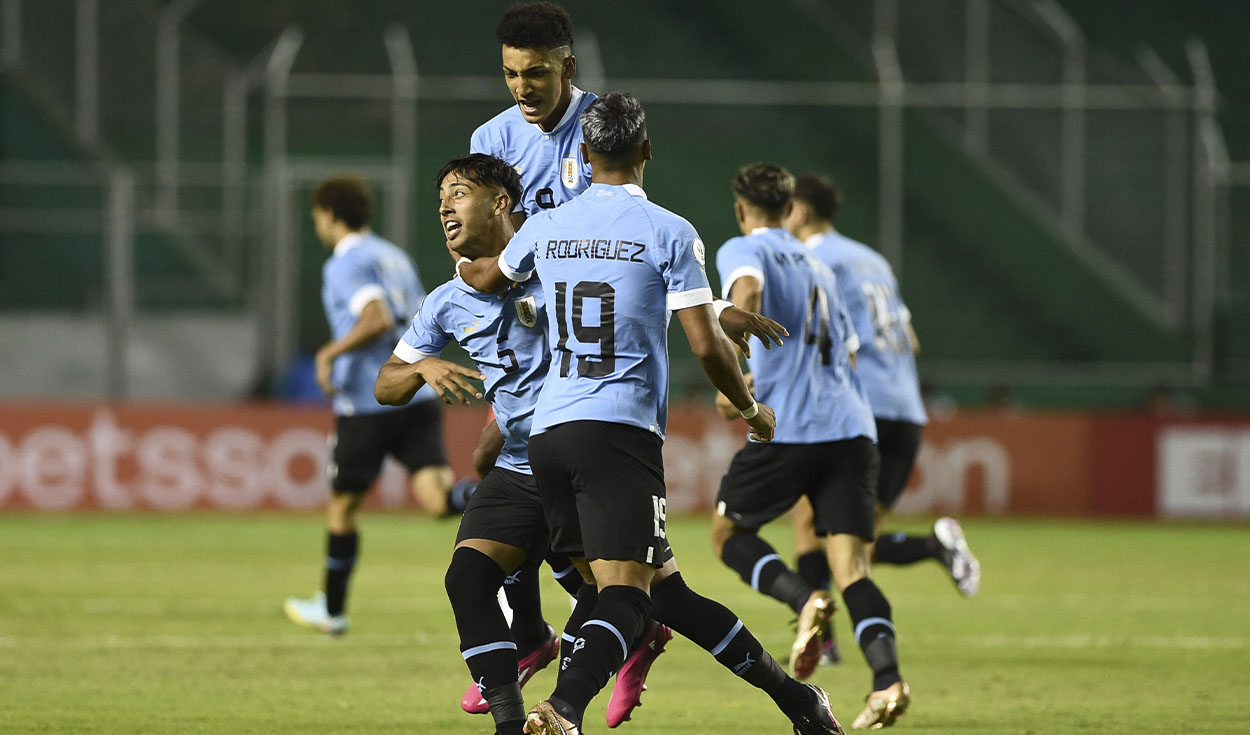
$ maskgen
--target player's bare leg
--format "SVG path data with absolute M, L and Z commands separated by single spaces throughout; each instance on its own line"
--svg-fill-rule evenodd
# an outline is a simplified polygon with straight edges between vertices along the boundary
M 436 517 L 441 517 L 449 515 L 451 510 L 448 500 L 449 495 L 454 483 L 454 473 L 448 465 L 435 465 L 420 468 L 413 475 L 411 481 L 411 489 L 414 496 L 422 508 Z

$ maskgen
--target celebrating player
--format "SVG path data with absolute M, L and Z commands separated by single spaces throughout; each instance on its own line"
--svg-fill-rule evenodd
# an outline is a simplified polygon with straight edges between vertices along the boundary
M 529 711 L 526 730 L 533 735 L 571 735 L 580 732 L 585 708 L 620 665 L 650 614 L 698 643 L 739 676 L 768 693 L 801 733 L 841 733 L 823 692 L 790 679 L 730 610 L 693 592 L 681 578 L 665 534 L 665 493 L 661 450 L 666 423 L 668 383 L 667 323 L 675 310 L 707 375 L 721 391 L 731 396 L 759 439 L 770 439 L 774 426 L 772 410 L 753 401 L 737 366 L 733 345 L 717 325 L 704 267 L 703 244 L 687 221 L 649 202 L 640 184 L 651 152 L 642 106 L 629 95 L 614 93 L 593 102 L 582 115 L 583 151 L 592 168 L 592 187 L 562 207 L 529 218 L 499 258 L 481 258 L 463 271 L 466 282 L 485 291 L 498 291 L 512 281 L 525 281 L 537 268 L 553 333 L 551 363 L 531 426 L 530 454 L 555 549 L 583 558 L 584 575 L 595 580 L 599 593 L 593 607 L 580 605 L 573 615 L 582 621 L 553 695 Z
M 721 483 L 712 529 L 714 546 L 722 560 L 756 590 L 778 599 L 799 613 L 798 635 L 791 651 L 791 672 L 800 679 L 810 676 L 820 658 L 822 633 L 835 607 L 827 590 L 815 589 L 784 564 L 757 531 L 806 495 L 814 509 L 817 526 L 828 532 L 827 550 L 832 573 L 855 627 L 855 636 L 874 674 L 866 710 L 855 720 L 854 727 L 889 725 L 908 708 L 909 690 L 900 676 L 890 604 L 869 576 L 868 548 L 874 538 L 875 492 L 878 463 L 872 414 L 850 363 L 858 341 L 835 285 L 834 275 L 781 226 L 792 197 L 794 178 L 782 168 L 769 164 L 755 164 L 740 170 L 733 182 L 735 215 L 743 236 L 729 240 L 718 252 L 717 265 L 725 295 L 742 309 L 764 310 L 803 339 L 791 349 L 759 352 L 749 358 L 757 398 L 776 406 L 781 420 L 773 443 L 750 441 L 735 456 Z
M 396 318 L 414 313 L 424 296 L 414 264 L 403 251 L 370 231 L 373 201 L 365 181 L 354 177 L 335 177 L 323 181 L 314 192 L 312 214 L 318 239 L 333 252 L 323 267 L 322 299 L 334 339 L 316 352 L 316 378 L 323 391 L 332 398 L 336 419 L 336 436 L 329 470 L 332 492 L 327 507 L 327 547 L 323 592 L 311 599 L 287 598 L 284 609 L 293 622 L 330 634 L 341 634 L 348 629 L 346 610 L 349 581 L 357 559 L 360 538 L 356 517 L 361 501 L 378 476 L 385 454 L 392 455 L 410 469 L 412 490 L 422 506 L 438 517 L 456 509 L 448 501 L 453 478 L 444 450 L 441 409 L 433 390 L 425 390 L 396 407 L 378 405 L 373 394 L 373 383 L 401 331 Z
M 914 356 L 919 348 L 909 311 L 899 295 L 897 283 L 889 263 L 875 250 L 835 230 L 834 222 L 842 194 L 829 178 L 813 173 L 797 178 L 792 206 L 784 224 L 811 252 L 835 273 L 839 292 L 848 308 L 858 335 L 864 335 L 857 358 L 856 372 L 865 389 L 875 420 L 881 464 L 877 488 L 878 520 L 895 505 L 913 467 L 927 418 L 920 392 Z M 958 520 L 945 517 L 937 519 L 929 536 L 914 536 L 901 533 L 878 534 L 872 550 L 873 562 L 904 565 L 930 559 L 943 563 L 959 591 L 969 597 L 979 591 L 980 564 L 968 547 Z M 799 558 L 798 570 L 812 586 L 828 585 L 829 572 L 825 556 L 820 550 Z M 796 516 L 796 548 L 803 550 L 818 545 L 809 506 Z

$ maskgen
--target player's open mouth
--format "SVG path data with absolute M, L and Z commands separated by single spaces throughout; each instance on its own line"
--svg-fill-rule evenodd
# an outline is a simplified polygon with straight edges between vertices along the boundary
M 541 100 L 521 100 L 518 104 L 523 112 L 529 115 L 536 115 L 539 111 L 541 104 Z
M 443 225 L 448 240 L 454 240 L 461 230 L 462 226 L 461 223 L 451 220 L 445 220 Z

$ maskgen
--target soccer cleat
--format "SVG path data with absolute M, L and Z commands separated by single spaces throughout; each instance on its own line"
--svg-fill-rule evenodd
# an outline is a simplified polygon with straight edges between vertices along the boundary
M 979 589 L 981 572 L 979 563 L 975 555 L 970 551 L 959 522 L 955 518 L 943 517 L 934 522 L 933 534 L 942 548 L 941 559 L 960 592 L 965 596 L 972 597 Z
M 614 728 L 629 719 L 634 708 L 641 706 L 641 693 L 646 690 L 645 680 L 652 665 L 657 657 L 664 652 L 667 642 L 673 638 L 673 632 L 669 627 L 652 620 L 648 629 L 637 649 L 626 660 L 617 674 L 616 681 L 606 712 L 606 720 L 609 728 Z
M 348 625 L 348 619 L 346 615 L 331 616 L 327 613 L 324 593 L 317 593 L 313 598 L 305 599 L 290 597 L 285 601 L 284 610 L 288 618 L 296 624 L 330 635 L 341 635 L 347 631 Z
M 791 675 L 801 681 L 810 677 L 818 665 L 822 656 L 823 632 L 829 624 L 836 607 L 834 601 L 828 591 L 816 590 L 811 596 L 800 613 L 798 620 L 798 631 L 791 652 L 789 666 Z
M 835 665 L 840 663 L 842 659 L 840 654 L 840 650 L 837 643 L 830 634 L 823 644 L 820 660 L 820 665 Z
M 560 644 L 560 639 L 552 627 L 548 625 L 548 636 L 539 647 L 518 661 L 518 680 L 519 684 L 522 688 L 532 677 L 536 673 L 544 668 L 558 656 Z M 476 684 L 472 684 L 466 691 L 461 700 L 461 706 L 464 711 L 471 714 L 484 714 L 490 711 L 489 703 L 485 700 Z
M 529 735 L 580 735 L 581 729 L 559 714 L 548 700 L 538 703 L 527 715 L 523 733 Z
M 803 714 L 793 721 L 794 735 L 844 735 L 844 730 L 832 712 L 827 694 L 822 688 L 807 683 L 805 686 L 814 694 L 813 708 L 811 712 Z
M 853 723 L 853 728 L 858 729 L 866 728 L 878 729 L 892 725 L 896 720 L 906 712 L 910 702 L 910 689 L 905 682 L 899 681 L 884 690 L 874 691 L 868 696 L 865 709 L 858 715 Z

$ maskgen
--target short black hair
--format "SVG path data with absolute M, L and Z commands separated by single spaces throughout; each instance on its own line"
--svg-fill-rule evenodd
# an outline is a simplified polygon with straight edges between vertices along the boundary
M 795 187 L 795 178 L 787 170 L 775 164 L 765 163 L 755 163 L 742 168 L 735 177 L 733 183 L 733 193 L 771 216 L 782 216 L 794 193 Z
M 794 189 L 794 198 L 802 201 L 809 206 L 818 217 L 829 222 L 833 222 L 841 203 L 842 193 L 829 177 L 816 173 L 807 173 L 797 178 Z
M 329 211 L 335 219 L 342 221 L 350 230 L 360 230 L 370 223 L 374 210 L 374 202 L 369 186 L 363 178 L 352 175 L 344 175 L 329 178 L 321 182 L 313 194 L 314 207 Z
M 436 176 L 435 184 L 438 188 L 447 176 L 453 173 L 478 185 L 502 188 L 509 197 L 511 204 L 516 205 L 521 199 L 523 189 L 519 174 L 515 169 L 499 158 L 481 153 L 473 153 L 453 159 L 443 166 Z
M 571 48 L 573 44 L 573 26 L 570 16 L 564 8 L 552 2 L 530 2 L 514 5 L 505 12 L 497 25 L 496 34 L 498 40 L 502 45 L 514 48 L 536 48 L 549 49 L 567 45 Z
M 629 93 L 611 92 L 593 101 L 584 111 L 579 118 L 585 144 L 590 151 L 611 160 L 619 160 L 628 156 L 640 143 L 646 134 L 646 115 L 641 103 Z

